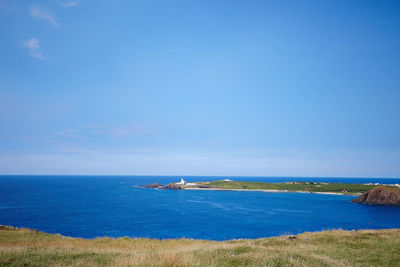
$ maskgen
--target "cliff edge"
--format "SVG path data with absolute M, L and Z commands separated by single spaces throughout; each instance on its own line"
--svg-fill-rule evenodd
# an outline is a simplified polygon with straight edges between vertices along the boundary
M 399 205 L 400 207 L 400 188 L 395 187 L 391 186 L 382 186 L 380 187 L 376 187 L 361 195 L 357 198 L 352 200 L 352 202 L 357 203 L 366 204 L 370 204 L 393 205 Z

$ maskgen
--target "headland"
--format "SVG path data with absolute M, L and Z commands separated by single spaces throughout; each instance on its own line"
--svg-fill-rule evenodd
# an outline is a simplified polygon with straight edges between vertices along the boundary
M 372 189 L 367 192 L 364 193 L 357 198 L 352 200 L 352 202 L 357 203 L 365 204 L 392 205 L 400 206 L 400 188 L 392 186 L 380 186 Z
M 171 183 L 164 186 L 159 184 L 154 183 L 150 185 L 142 186 L 148 188 L 179 190 L 212 190 L 219 191 L 223 190 L 230 191 L 258 191 L 270 193 L 289 193 L 291 192 L 304 193 L 333 194 L 346 195 L 352 195 L 359 196 L 374 188 L 382 186 L 378 184 L 342 183 L 311 182 L 294 182 L 274 183 L 247 181 L 234 181 L 227 179 L 226 180 L 191 182 L 187 182 L 181 179 L 181 181 L 176 183 Z M 397 188 L 394 184 L 389 187 Z

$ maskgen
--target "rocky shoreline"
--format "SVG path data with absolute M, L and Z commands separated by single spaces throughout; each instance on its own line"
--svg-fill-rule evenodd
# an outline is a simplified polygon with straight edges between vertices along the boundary
M 212 188 L 182 188 L 182 190 L 200 190 L 219 191 L 253 191 L 257 192 L 274 193 L 299 193 L 318 194 L 338 195 L 352 195 L 357 196 L 362 195 L 359 193 L 350 194 L 348 193 L 343 193 L 337 192 L 339 193 L 331 192 L 312 192 L 293 190 L 284 190 L 264 189 L 232 189 Z
M 181 186 L 175 183 L 171 183 L 164 186 L 160 184 L 156 183 L 152 183 L 154 184 L 140 186 L 138 187 L 147 188 L 160 189 L 177 190 L 182 190 L 184 189 L 183 186 Z
M 359 196 L 362 194 L 360 193 L 353 193 L 353 194 L 342 192 L 314 192 L 294 190 L 285 190 L 263 189 L 237 189 L 221 188 L 217 188 L 209 187 L 198 185 L 195 187 L 186 187 L 182 185 L 175 183 L 170 183 L 164 186 L 160 184 L 156 183 L 152 183 L 154 184 L 138 186 L 144 188 L 162 189 L 169 190 L 197 190 L 220 191 L 252 191 L 256 192 L 275 193 L 307 193 L 316 194 L 339 195 L 348 195 Z
M 387 186 L 382 186 L 380 187 L 374 188 L 365 193 L 361 195 L 357 198 L 352 200 L 353 203 L 367 204 L 386 205 L 393 205 L 400 206 L 400 189 L 398 188 L 391 187 Z

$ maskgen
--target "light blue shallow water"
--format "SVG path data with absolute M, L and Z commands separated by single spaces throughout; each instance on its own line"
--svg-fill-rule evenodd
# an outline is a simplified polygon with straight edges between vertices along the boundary
M 0 224 L 34 228 L 42 231 L 76 237 L 93 238 L 99 236 L 121 237 L 119 236 L 162 238 L 179 238 L 183 237 L 201 239 L 224 240 L 238 238 L 256 238 L 330 229 L 359 229 L 400 228 L 400 207 L 364 205 L 350 203 L 352 196 L 329 195 L 294 193 L 275 193 L 220 191 L 183 191 L 144 189 L 135 186 L 156 182 L 164 184 L 177 181 L 179 177 L 110 176 L 0 176 Z M 361 182 L 400 183 L 400 179 L 289 178 L 258 178 L 242 177 L 235 180 L 252 180 L 272 182 L 297 181 L 352 182 Z M 215 180 L 215 177 L 186 177 L 188 181 Z

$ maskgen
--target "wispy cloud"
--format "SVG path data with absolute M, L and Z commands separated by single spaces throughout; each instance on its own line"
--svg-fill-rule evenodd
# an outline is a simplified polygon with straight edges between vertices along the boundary
M 63 128 L 56 131 L 55 130 L 55 134 L 60 137 L 73 138 L 85 138 L 89 136 L 98 135 L 111 137 L 116 138 L 128 138 L 133 136 L 142 135 L 158 135 L 163 133 L 162 131 L 158 131 L 153 129 L 146 125 L 142 124 L 136 124 L 132 123 L 125 125 L 119 125 L 97 124 L 87 124 L 72 128 Z M 36 48 L 35 43 L 30 44 Z
M 30 40 L 24 42 L 24 46 L 32 50 L 35 50 L 40 48 L 40 45 L 38 39 L 34 38 L 33 38 L 29 39 Z
M 59 4 L 60 6 L 65 8 L 74 7 L 78 5 L 78 3 L 79 5 L 81 1 L 79 0 L 70 0 L 68 1 L 60 1 Z
M 22 43 L 25 48 L 29 49 L 30 53 L 30 56 L 36 58 L 43 60 L 46 60 L 47 58 L 40 49 L 41 47 L 38 39 L 36 38 L 30 38 L 29 40 L 25 41 Z
M 76 132 L 76 130 L 71 128 L 67 128 L 69 129 L 63 129 L 56 132 L 58 134 L 56 135 L 67 136 L 74 136 Z
M 115 137 L 129 137 L 135 135 L 155 134 L 160 133 L 155 131 L 154 131 L 149 128 L 146 126 L 139 124 L 135 124 L 137 125 L 132 124 L 127 126 L 115 126 L 111 125 L 95 124 L 88 124 L 90 125 L 85 125 L 86 128 L 90 129 L 93 133 Z
M 66 146 L 62 147 L 59 149 L 59 153 L 64 154 L 98 154 L 102 152 L 95 150 L 87 149 L 77 146 L 71 145 L 73 146 Z
M 41 20 L 46 21 L 56 28 L 57 28 L 58 30 L 59 26 L 56 20 L 51 14 L 39 7 L 30 7 L 29 12 L 33 19 L 37 20 Z

